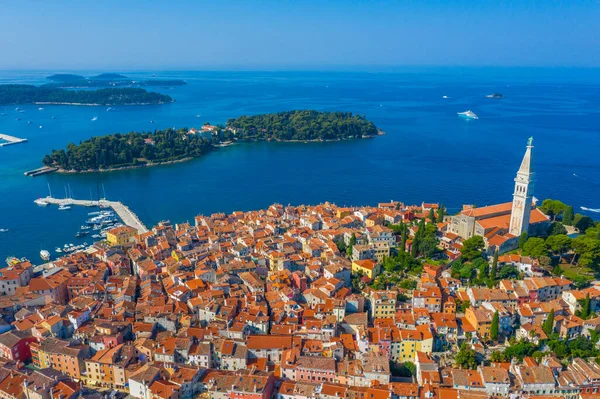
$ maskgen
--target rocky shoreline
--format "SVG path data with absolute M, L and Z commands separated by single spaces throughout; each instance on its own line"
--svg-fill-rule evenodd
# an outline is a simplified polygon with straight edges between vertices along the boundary
M 181 159 L 161 162 L 149 162 L 138 165 L 131 165 L 120 167 L 101 169 L 93 169 L 77 171 L 77 170 L 56 169 L 56 173 L 67 174 L 78 174 L 91 173 L 108 172 L 143 168 L 180 163 L 190 161 L 196 157 L 186 157 Z M 353 140 L 357 140 L 357 138 L 344 138 L 342 139 L 337 139 L 325 140 L 321 139 L 309 140 L 274 140 L 258 139 L 242 140 L 215 145 L 211 145 L 213 149 L 228 147 L 239 142 L 256 142 L 263 141 L 268 142 L 291 143 L 308 143 L 331 142 L 336 142 Z M 378 136 L 363 136 L 362 139 L 366 139 L 375 138 L 375 137 L 385 135 L 386 133 L 382 131 L 378 131 Z
M 186 157 L 181 159 L 169 161 L 159 162 L 149 162 L 144 164 L 136 165 L 132 165 L 120 167 L 103 169 L 99 169 L 81 170 L 82 171 L 60 169 L 56 170 L 56 173 L 67 174 L 78 174 L 91 173 L 108 172 L 124 170 L 137 169 L 165 165 L 175 164 L 189 161 L 195 158 L 193 157 Z

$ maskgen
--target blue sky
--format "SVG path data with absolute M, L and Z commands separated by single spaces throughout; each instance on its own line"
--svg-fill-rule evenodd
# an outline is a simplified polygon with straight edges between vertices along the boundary
M 279 69 L 360 68 L 421 65 L 468 66 L 557 66 L 600 67 L 600 1 L 555 1 L 551 0 L 491 1 L 368 1 L 254 0 L 234 1 L 225 0 L 203 1 L 106 0 L 100 1 L 38 1 L 20 0 L 2 2 L 0 9 L 0 69 Z

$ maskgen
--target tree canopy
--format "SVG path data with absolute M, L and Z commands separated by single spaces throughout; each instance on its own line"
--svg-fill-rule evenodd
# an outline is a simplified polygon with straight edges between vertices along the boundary
M 107 169 L 128 166 L 141 165 L 148 162 L 162 162 L 176 160 L 187 157 L 197 157 L 203 155 L 211 149 L 211 145 L 209 141 L 196 135 L 185 135 L 186 129 L 176 130 L 170 129 L 152 132 L 118 134 L 96 137 L 86 140 L 78 145 L 68 144 L 66 150 L 54 150 L 43 158 L 43 163 L 48 166 L 55 166 L 65 170 L 73 170 L 77 171 Z
M 349 112 L 322 112 L 311 110 L 296 110 L 283 112 L 250 116 L 244 116 L 227 120 L 227 127 L 235 132 L 235 137 L 239 139 L 268 139 L 284 141 L 289 140 L 332 140 L 352 138 L 372 137 L 378 135 L 378 130 L 374 124 L 363 117 Z
M 31 85 L 11 84 L 6 85 L 0 85 L 0 104 L 19 104 L 42 103 L 65 103 L 95 105 L 122 105 L 145 104 L 161 104 L 173 102 L 173 99 L 167 95 L 151 92 L 145 90 L 140 88 L 108 88 L 96 90 L 67 90 L 59 88 L 41 87 Z
M 482 250 L 484 247 L 484 242 L 483 237 L 476 235 L 468 239 L 463 242 L 463 246 L 460 250 L 462 258 L 468 261 L 476 258 L 482 256 Z

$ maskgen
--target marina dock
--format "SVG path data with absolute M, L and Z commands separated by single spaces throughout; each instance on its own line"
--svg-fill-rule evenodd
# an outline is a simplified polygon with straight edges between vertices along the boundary
M 27 176 L 34 177 L 39 176 L 45 174 L 54 172 L 58 170 L 59 169 L 55 167 L 51 167 L 45 166 L 40 168 L 29 171 L 24 172 L 24 175 Z
M 0 140 L 6 141 L 1 143 L 0 142 L 0 147 L 2 147 L 15 144 L 24 143 L 28 141 L 27 139 L 14 137 L 15 136 L 11 136 L 4 134 L 0 134 Z
M 90 207 L 110 207 L 120 217 L 124 224 L 137 229 L 139 233 L 144 233 L 148 231 L 148 229 L 131 209 L 122 203 L 117 201 L 110 201 L 105 199 L 97 200 L 87 200 L 65 199 L 59 199 L 51 197 L 46 197 L 41 199 L 46 203 L 58 205 L 63 204 Z

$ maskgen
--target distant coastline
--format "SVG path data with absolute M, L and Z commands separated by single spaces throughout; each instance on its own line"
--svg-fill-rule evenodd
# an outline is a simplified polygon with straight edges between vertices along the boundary
M 147 103 L 129 103 L 123 104 L 113 103 L 115 104 L 108 103 L 104 104 L 98 103 L 83 103 L 61 102 L 35 102 L 34 105 L 58 105 L 81 106 L 88 106 L 92 107 L 99 106 L 136 106 L 155 105 L 159 105 L 171 103 L 176 102 L 172 99 L 173 100 L 165 102 Z
M 51 105 L 96 106 L 150 105 L 160 105 L 174 102 L 173 98 L 167 95 L 154 92 L 150 92 L 140 88 L 102 88 L 94 90 L 71 90 L 60 88 L 19 84 L 5 84 L 0 86 L 0 104 L 5 105 L 19 105 L 26 104 Z

